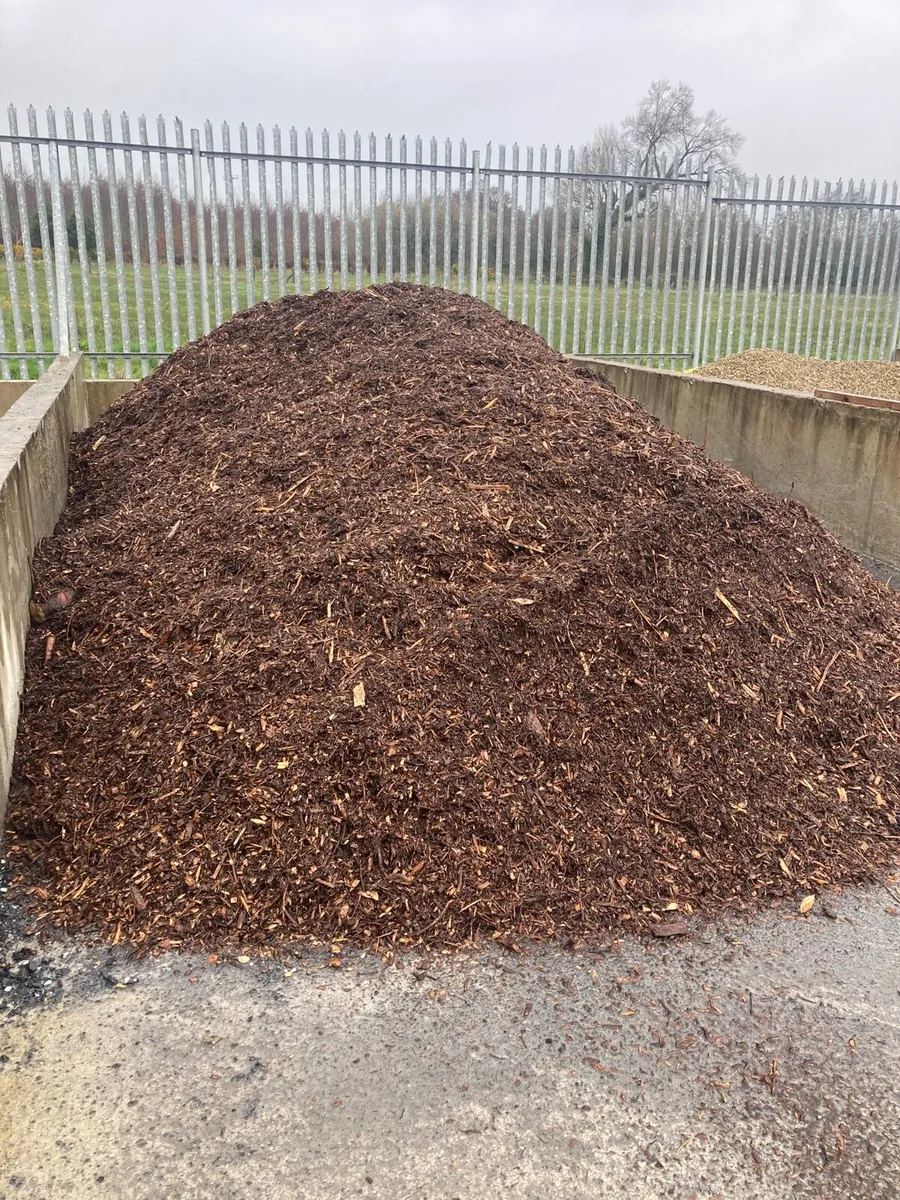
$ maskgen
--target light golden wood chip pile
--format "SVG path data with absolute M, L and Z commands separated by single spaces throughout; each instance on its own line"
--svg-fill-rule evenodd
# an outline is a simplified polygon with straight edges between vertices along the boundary
M 900 363 L 881 361 L 829 361 L 765 349 L 754 349 L 707 363 L 696 369 L 694 374 L 810 393 L 817 389 L 827 389 L 869 396 L 900 400 Z

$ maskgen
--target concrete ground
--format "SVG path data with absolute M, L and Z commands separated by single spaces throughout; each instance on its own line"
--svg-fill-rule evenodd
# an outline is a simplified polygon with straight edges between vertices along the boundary
M 388 964 L 356 952 L 337 970 L 318 952 L 288 961 L 217 964 L 173 953 L 142 962 L 60 938 L 44 943 L 7 927 L 0 992 L 6 1010 L 0 1035 L 0 1196 L 7 1200 L 250 1200 L 334 1200 L 355 1196 L 396 1200 L 615 1198 L 893 1200 L 900 1194 L 900 994 L 900 905 L 883 889 L 835 899 L 829 917 L 820 901 L 809 918 L 781 910 L 695 932 L 678 942 L 624 940 L 608 953 L 592 956 L 550 947 L 404 959 Z

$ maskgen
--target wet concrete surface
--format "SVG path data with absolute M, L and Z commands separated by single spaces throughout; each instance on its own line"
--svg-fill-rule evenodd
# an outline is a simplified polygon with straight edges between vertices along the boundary
M 692 932 L 678 942 L 625 940 L 594 956 L 551 947 L 382 960 L 362 953 L 346 954 L 339 970 L 322 953 L 306 952 L 286 962 L 217 963 L 172 953 L 148 960 L 62 938 L 28 939 L 22 915 L 1 921 L 0 991 L 0 1196 L 7 1200 L 201 1200 L 314 1200 L 361 1196 L 398 1200 L 613 1198 L 891 1200 L 900 1195 L 900 1088 L 900 905 L 880 889 L 837 898 L 828 918 L 820 902 L 807 918 L 785 909 Z M 36 963 L 37 986 L 5 975 L 23 948 Z

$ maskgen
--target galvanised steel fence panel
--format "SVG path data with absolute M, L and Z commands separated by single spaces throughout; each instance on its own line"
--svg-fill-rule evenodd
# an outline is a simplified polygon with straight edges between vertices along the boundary
M 346 162 L 346 142 L 345 133 L 340 131 L 338 141 L 338 154 L 342 164 L 338 168 L 339 190 L 339 216 L 340 278 L 341 290 L 347 290 L 349 274 L 348 225 L 347 171 Z M 276 207 L 276 212 L 281 210 Z
M 559 221 L 560 194 L 563 183 L 561 168 L 561 148 L 556 147 L 554 163 L 553 197 L 550 218 L 550 256 L 548 290 L 548 309 L 546 333 L 546 339 L 552 346 L 554 341 L 557 288 L 558 239 Z M 543 211 L 538 219 L 543 223 L 544 217 Z
M 882 338 L 878 356 L 883 359 L 887 358 L 891 349 L 896 349 L 900 340 L 900 297 L 897 292 L 900 285 L 900 241 L 894 225 L 893 248 L 890 257 L 890 272 L 886 295 L 886 311 L 889 311 L 892 298 L 894 302 L 894 316 L 890 334 L 888 332 L 888 325 L 885 321 L 882 326 Z M 892 187 L 892 204 L 896 206 L 898 198 L 898 185 L 895 181 Z M 876 328 L 877 323 L 873 328 L 873 345 Z M 888 261 L 887 249 L 884 258 Z
M 234 178 L 231 158 L 230 127 L 223 121 L 221 134 L 223 151 L 225 155 L 222 166 L 223 172 L 224 205 L 225 213 L 225 233 L 227 249 L 230 311 L 235 312 L 239 306 L 237 242 L 237 226 L 235 204 Z M 294 179 L 295 191 L 294 200 L 296 197 L 296 179 Z M 211 156 L 210 161 L 215 165 L 215 160 Z M 210 129 L 210 143 L 212 143 L 212 133 Z
M 444 191 L 443 195 L 444 221 L 443 235 L 444 239 L 442 273 L 442 286 L 446 289 L 450 289 L 452 285 L 452 216 L 453 174 L 452 170 L 448 169 L 444 171 Z M 444 156 L 445 167 L 450 168 L 453 162 L 453 151 L 451 139 L 445 139 Z M 463 272 L 462 254 L 463 250 L 463 240 L 461 236 L 459 251 L 460 260 L 456 268 L 461 276 Z M 460 204 L 460 213 L 464 208 Z
M 498 161 L 499 172 L 497 179 L 496 223 L 494 233 L 494 240 L 496 244 L 495 256 L 496 262 L 494 273 L 494 294 L 493 303 L 495 308 L 501 308 L 501 292 L 503 280 L 504 224 L 505 212 L 505 177 L 503 173 L 505 166 L 506 146 L 502 144 L 499 148 Z
M 17 266 L 15 252 L 11 253 L 6 249 L 4 255 L 6 266 L 8 295 L 14 332 L 14 341 L 18 357 L 18 368 L 20 375 L 24 377 L 27 373 L 28 365 L 25 358 L 26 346 L 22 309 L 20 303 Z M 6 248 L 14 245 L 13 229 L 7 196 L 7 189 L 4 185 L 0 190 L 0 235 Z M 11 378 L 7 347 L 6 319 L 0 321 L 2 332 L 3 344 L 0 348 L 0 377 L 6 379 Z M 0 175 L 5 185 L 6 175 L 3 161 L 2 146 L 0 146 Z
M 273 151 L 276 156 L 274 166 L 275 212 L 283 215 L 275 224 L 276 244 L 276 255 L 279 295 L 285 295 L 287 291 L 287 276 L 285 242 L 285 217 L 283 175 L 283 164 L 281 154 L 281 134 L 279 126 L 273 128 Z M 216 204 L 210 203 L 211 217 L 218 212 Z M 218 226 L 217 215 L 214 223 Z
M 220 229 L 218 216 L 220 209 L 218 197 L 217 160 L 209 151 L 214 148 L 212 122 L 206 121 L 204 126 L 205 144 L 207 152 L 207 178 L 210 212 L 210 243 L 214 312 L 214 321 L 217 326 L 223 322 L 224 314 L 221 274 L 221 260 Z M 151 249 L 151 265 L 155 258 L 155 251 Z
M 34 189 L 34 204 L 38 219 L 39 241 L 45 252 L 43 256 L 43 271 L 48 300 L 51 331 L 54 347 L 58 344 L 59 337 L 57 319 L 58 315 L 55 292 L 55 278 L 52 265 L 53 259 L 49 251 L 50 246 L 46 188 L 41 186 Z M 37 140 L 38 130 L 36 111 L 33 106 L 29 106 L 27 113 L 29 132 L 31 136 L 30 145 L 34 180 L 42 180 L 43 167 L 40 152 L 40 145 Z
M 156 226 L 156 215 L 153 200 L 153 178 L 149 149 L 142 152 L 142 177 L 149 252 L 152 300 L 154 319 L 155 349 L 162 350 L 165 344 L 163 325 L 159 269 L 159 250 Z M 146 118 L 142 115 L 139 119 L 139 138 L 143 146 L 149 146 Z M 89 275 L 89 267 L 81 260 L 82 275 Z M 217 320 L 221 322 L 221 305 L 217 303 Z M 209 159 L 210 167 L 214 160 Z M 73 185 L 73 200 L 75 190 Z
M 482 242 L 480 256 L 481 300 L 486 303 L 488 299 L 490 228 L 491 205 L 490 201 L 491 179 L 491 157 L 492 145 L 488 143 L 485 154 L 483 171 L 481 175 L 482 197 Z M 403 223 L 401 214 L 401 238 L 403 234 Z M 477 294 L 473 285 L 473 294 Z
M 542 145 L 540 157 L 538 207 L 537 218 L 537 243 L 535 273 L 535 302 L 534 313 L 531 321 L 532 327 L 540 331 L 542 310 L 542 285 L 543 281 L 545 210 L 547 186 L 547 147 Z M 527 308 L 523 307 L 522 322 L 529 323 Z M 531 214 L 529 208 L 528 219 L 530 228 L 531 222 Z
M 257 127 L 252 144 L 247 127 L 205 122 L 200 130 L 158 117 L 152 139 L 145 116 L 55 114 L 10 108 L 0 146 L 0 378 L 35 376 L 66 343 L 85 352 L 91 375 L 145 375 L 173 350 L 256 302 L 324 288 L 359 289 L 396 278 L 470 293 L 537 330 L 556 349 L 678 368 L 758 347 L 837 358 L 892 357 L 900 338 L 900 210 L 897 183 L 748 178 L 730 171 L 711 175 L 699 159 L 662 165 L 656 177 L 626 158 L 602 164 L 584 147 L 486 146 L 481 150 L 431 139 L 369 135 L 365 158 L 361 132 Z
M 13 246 L 13 264 L 18 257 L 16 247 L 21 243 L 31 320 L 30 348 L 40 353 L 45 347 L 41 309 L 39 299 L 32 246 L 33 224 L 30 219 L 25 187 L 25 171 L 23 166 L 20 141 L 18 137 L 17 116 L 15 108 L 11 105 L 8 110 L 9 136 L 11 147 L 15 205 L 13 211 L 18 227 L 18 240 L 14 226 L 10 229 L 9 238 Z M 43 183 L 39 173 L 36 177 L 37 189 L 43 192 Z M 39 370 L 44 370 L 45 359 L 38 357 Z M 4 187 L 8 192 L 7 177 L 4 173 Z M 9 252 L 5 248 L 5 255 L 9 260 Z M 38 241 L 44 236 L 41 230 Z

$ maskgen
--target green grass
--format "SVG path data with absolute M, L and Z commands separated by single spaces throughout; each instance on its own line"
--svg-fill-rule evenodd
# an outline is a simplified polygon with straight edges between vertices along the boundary
M 743 290 L 734 295 L 734 314 L 731 318 L 732 292 L 708 294 L 709 329 L 704 338 L 704 361 L 751 345 L 784 346 L 793 351 L 799 324 L 799 353 L 805 352 L 807 324 L 811 305 L 813 318 L 811 352 L 815 354 L 818 331 L 822 329 L 821 355 L 826 353 L 830 323 L 834 314 L 832 358 L 868 357 L 871 337 L 875 333 L 875 358 L 879 355 L 883 330 L 890 329 L 898 300 L 882 303 L 876 315 L 875 302 L 847 295 L 805 294 L 802 315 L 796 296 L 788 323 L 788 296 L 750 292 L 746 305 Z M 668 357 L 673 352 L 693 351 L 691 330 L 697 293 L 692 285 L 657 294 L 654 313 L 649 288 L 645 294 L 642 309 L 638 288 L 629 292 L 624 284 L 595 289 L 592 314 L 593 334 L 589 348 L 585 343 L 589 300 L 587 284 L 581 288 L 580 337 L 574 344 L 577 287 L 558 283 L 551 291 L 545 279 L 541 291 L 540 332 L 560 349 L 613 355 L 643 353 L 649 344 L 657 351 L 665 312 L 665 355 L 646 355 L 644 362 L 678 368 L 690 366 L 690 357 Z M 148 355 L 142 371 L 151 369 L 177 346 L 172 331 L 170 277 L 165 266 L 158 268 L 162 337 L 158 343 L 150 268 L 140 267 L 140 290 L 134 266 L 125 266 L 121 295 L 114 267 L 108 263 L 106 272 L 109 307 L 109 341 L 105 335 L 99 267 L 93 263 L 87 283 L 98 355 L 96 373 L 105 377 L 142 373 L 141 360 L 103 359 L 103 351 L 141 351 L 137 299 L 142 295 Z M 189 339 L 189 299 L 193 299 L 196 332 L 202 332 L 200 273 L 195 265 L 191 270 L 177 266 L 172 276 L 181 344 Z M 34 354 L 40 347 L 35 337 L 25 263 L 14 264 L 24 336 L 27 374 L 34 378 L 40 371 Z M 18 351 L 7 262 L 0 258 L 0 314 L 8 353 Z M 82 273 L 76 259 L 71 268 L 80 350 L 89 351 L 88 330 Z M 44 266 L 35 262 L 37 304 L 45 354 L 50 356 L 50 314 Z M 221 271 L 221 319 L 232 316 L 232 285 L 229 271 Z M 536 289 L 533 277 L 529 283 L 526 320 L 534 326 L 536 315 Z M 211 323 L 217 324 L 212 269 L 207 272 L 207 291 Z M 246 274 L 237 272 L 238 308 L 248 304 Z M 513 316 L 522 319 L 522 281 L 514 284 Z M 0 360 L 0 378 L 6 368 L 14 379 L 21 375 L 19 360 Z M 504 279 L 499 298 L 500 311 L 507 313 L 510 281 Z M 278 270 L 269 270 L 270 297 L 279 295 Z M 263 299 L 262 274 L 255 270 L 253 300 Z M 495 304 L 495 280 L 490 277 L 487 289 L 488 303 Z M 307 270 L 298 282 L 305 293 L 311 287 Z M 845 335 L 842 344 L 837 336 L 846 307 Z M 286 290 L 294 291 L 294 274 L 287 270 Z M 127 311 L 128 338 L 123 335 L 122 307 Z M 324 272 L 318 271 L 317 285 L 324 287 Z M 850 342 L 855 303 L 857 307 L 856 325 Z M 340 288 L 340 272 L 335 273 L 333 287 Z M 351 270 L 347 284 L 355 287 L 355 275 Z M 365 273 L 363 286 L 374 281 Z M 562 324 L 564 307 L 566 320 L 564 338 Z

